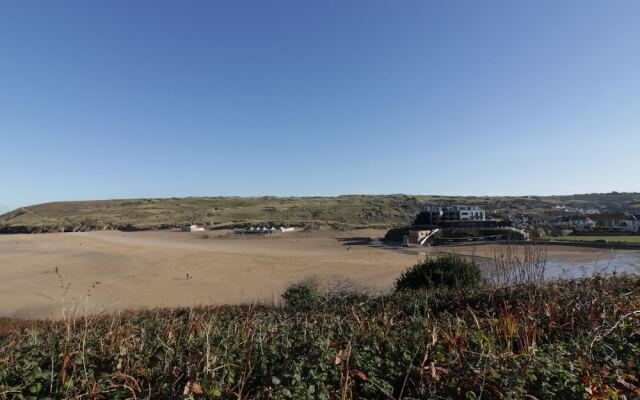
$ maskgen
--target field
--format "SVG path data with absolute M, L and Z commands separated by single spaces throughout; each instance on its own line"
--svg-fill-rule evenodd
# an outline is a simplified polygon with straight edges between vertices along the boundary
M 541 215 L 559 212 L 554 206 L 563 205 L 578 208 L 604 208 L 610 211 L 622 211 L 637 212 L 640 208 L 640 193 L 609 193 L 566 196 L 477 197 L 409 195 L 349 195 L 333 197 L 203 197 L 60 202 L 43 204 L 20 208 L 0 216 L 0 232 L 35 232 L 78 231 L 112 229 L 137 230 L 177 227 L 186 223 L 199 223 L 218 228 L 257 223 L 303 226 L 316 225 L 330 225 L 342 229 L 386 227 L 408 224 L 416 212 L 422 208 L 426 202 L 469 204 L 482 206 L 493 216 L 503 216 L 509 213 L 525 213 L 531 215 Z
M 632 236 L 560 236 L 554 237 L 556 236 L 545 237 L 545 239 L 553 240 L 574 241 L 605 241 L 611 243 L 617 242 L 628 243 L 640 243 L 640 235 L 636 235 Z

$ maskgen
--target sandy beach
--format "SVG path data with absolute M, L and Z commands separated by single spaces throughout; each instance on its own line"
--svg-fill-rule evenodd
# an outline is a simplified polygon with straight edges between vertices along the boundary
M 255 302 L 277 302 L 282 291 L 292 283 L 312 276 L 322 281 L 350 281 L 373 291 L 388 291 L 394 280 L 403 270 L 428 254 L 437 251 L 451 251 L 463 254 L 490 257 L 496 249 L 492 246 L 441 247 L 408 249 L 390 249 L 368 242 L 385 234 L 379 230 L 361 230 L 349 232 L 322 229 L 317 231 L 288 233 L 266 237 L 234 237 L 227 231 L 216 231 L 187 233 L 163 231 L 131 232 L 111 231 L 30 235 L 2 235 L 0 241 L 0 316 L 31 318 L 60 317 L 64 308 L 68 313 L 75 308 L 79 312 L 115 311 L 134 308 L 173 306 L 189 306 L 201 304 L 235 304 Z M 549 248 L 549 255 L 568 262 L 589 262 L 605 258 L 611 253 L 605 250 L 564 247 Z
M 381 236 L 381 231 L 336 232 L 331 230 L 313 231 L 266 237 L 230 238 L 227 231 L 200 233 L 160 232 L 120 232 L 116 231 L 31 235 L 0 235 L 0 316 L 9 316 L 37 318 L 61 315 L 63 305 L 68 311 L 75 304 L 92 312 L 104 310 L 113 311 L 132 308 L 166 306 L 278 301 L 280 293 L 291 283 L 310 277 L 316 277 L 322 280 L 352 280 L 372 290 L 388 290 L 394 279 L 400 272 L 418 259 L 420 255 L 410 255 L 359 245 L 358 238 Z

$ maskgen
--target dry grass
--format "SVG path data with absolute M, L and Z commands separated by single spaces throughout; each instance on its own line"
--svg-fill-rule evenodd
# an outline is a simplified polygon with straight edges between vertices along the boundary
M 602 194 L 541 197 L 436 196 L 390 195 L 352 195 L 332 197 L 203 197 L 62 202 L 41 204 L 19 209 L 0 216 L 0 228 L 22 227 L 31 231 L 66 231 L 112 229 L 142 229 L 176 227 L 185 223 L 200 223 L 218 227 L 255 223 L 265 223 L 302 225 L 323 224 L 349 228 L 360 227 L 386 227 L 410 222 L 415 212 L 421 209 L 426 201 L 480 205 L 493 212 L 524 213 L 534 215 L 553 213 L 556 205 L 561 204 L 574 207 L 589 208 L 603 206 L 611 210 L 633 210 L 640 206 L 640 193 Z
M 496 246 L 493 250 L 493 254 L 491 258 L 489 278 L 494 286 L 498 287 L 510 285 L 533 284 L 541 284 L 544 280 L 544 275 L 548 257 L 548 251 L 546 247 L 535 245 L 526 245 L 510 245 Z
M 609 236 L 562 236 L 554 237 L 550 236 L 544 238 L 550 240 L 573 241 L 605 241 L 609 243 L 640 243 L 640 235 L 628 236 L 623 236 L 611 235 Z
M 312 310 L 249 306 L 157 310 L 116 315 L 67 319 L 63 322 L 21 327 L 0 337 L 0 398 L 27 397 L 48 398 L 123 398 L 346 399 L 489 398 L 501 399 L 542 398 L 584 399 L 633 398 L 638 397 L 640 346 L 640 282 L 639 278 L 597 277 L 584 280 L 493 288 L 404 292 L 386 296 L 357 295 L 322 298 Z

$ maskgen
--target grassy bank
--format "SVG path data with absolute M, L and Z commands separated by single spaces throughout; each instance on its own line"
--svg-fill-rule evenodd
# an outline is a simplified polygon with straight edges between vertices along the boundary
M 19 209 L 0 217 L 0 226 L 17 229 L 49 231 L 65 231 L 107 229 L 150 229 L 178 227 L 183 224 L 199 223 L 213 227 L 226 227 L 259 223 L 301 226 L 324 224 L 347 228 L 385 226 L 410 222 L 412 216 L 421 206 L 423 199 L 413 196 L 392 195 L 388 196 L 292 197 L 219 197 L 118 200 L 49 203 Z
M 329 399 L 390 399 L 461 398 L 532 399 L 635 398 L 640 395 L 640 279 L 636 277 L 593 278 L 587 280 L 554 282 L 538 286 L 516 286 L 502 289 L 480 288 L 459 290 L 447 289 L 418 290 L 379 296 L 340 291 L 318 297 L 303 307 L 222 307 L 145 311 L 52 323 L 14 324 L 0 336 L 0 398 L 114 398 Z
M 633 236 L 551 236 L 544 238 L 549 240 L 572 241 L 585 241 L 589 242 L 600 241 L 605 241 L 611 243 L 640 243 L 640 235 L 635 235 Z
M 640 193 L 610 193 L 604 194 L 541 197 L 537 196 L 503 197 L 475 196 L 373 195 L 349 195 L 333 197 L 217 197 L 159 198 L 116 200 L 58 202 L 24 207 L 0 216 L 0 232 L 17 232 L 66 231 L 112 229 L 152 229 L 178 227 L 183 224 L 200 223 L 215 227 L 228 227 L 236 225 L 259 223 L 298 225 L 326 224 L 345 229 L 361 227 L 385 227 L 402 225 L 410 222 L 415 213 L 423 208 L 425 202 L 469 204 L 478 205 L 497 215 L 524 213 L 531 215 L 557 214 L 559 205 L 583 208 L 604 208 L 614 211 L 629 211 L 640 210 Z

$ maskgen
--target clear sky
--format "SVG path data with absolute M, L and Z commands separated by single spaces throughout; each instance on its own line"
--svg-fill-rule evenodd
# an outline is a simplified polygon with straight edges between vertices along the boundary
M 640 2 L 635 0 L 515 1 L 344 1 L 173 1 L 1 1 L 0 6 L 0 209 L 57 200 L 204 195 L 329 195 L 353 193 L 464 194 L 556 194 L 640 190 Z

